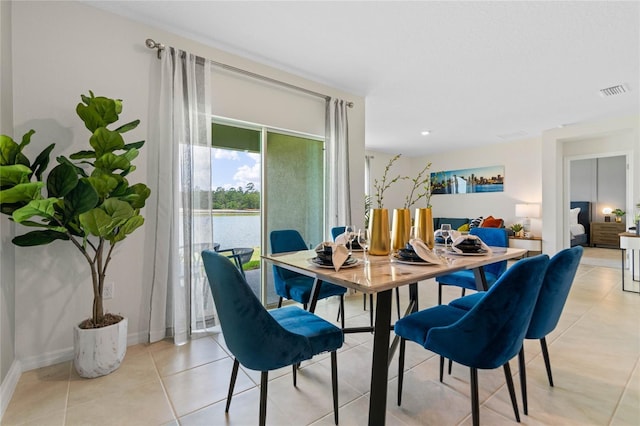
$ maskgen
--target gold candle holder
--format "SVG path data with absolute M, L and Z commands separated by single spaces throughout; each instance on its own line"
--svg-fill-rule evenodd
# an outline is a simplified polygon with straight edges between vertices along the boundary
M 393 219 L 391 243 L 392 250 L 396 251 L 404 248 L 408 242 L 410 237 L 411 223 L 410 209 L 394 209 L 393 215 Z
M 435 243 L 434 238 L 434 232 L 433 223 L 432 210 L 429 206 L 429 208 L 416 208 L 415 213 L 415 227 L 416 237 L 420 239 L 431 249 L 433 249 Z
M 369 254 L 374 255 L 389 255 L 390 251 L 390 237 L 389 226 L 388 209 L 371 209 L 370 214 L 369 226 L 370 236 Z

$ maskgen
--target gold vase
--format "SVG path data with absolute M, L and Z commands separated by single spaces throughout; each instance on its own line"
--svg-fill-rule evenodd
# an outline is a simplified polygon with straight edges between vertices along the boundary
M 415 227 L 416 237 L 420 239 L 432 250 L 434 246 L 434 232 L 433 223 L 432 210 L 429 206 L 428 208 L 416 208 L 415 213 Z
M 393 214 L 393 220 L 391 238 L 391 247 L 394 252 L 405 247 L 405 245 L 409 242 L 411 226 L 411 219 L 410 210 L 404 208 L 402 209 L 394 209 Z
M 388 210 L 383 208 L 383 209 L 370 209 L 369 228 L 370 237 L 369 252 L 372 255 L 389 255 L 390 251 L 390 240 L 389 223 Z

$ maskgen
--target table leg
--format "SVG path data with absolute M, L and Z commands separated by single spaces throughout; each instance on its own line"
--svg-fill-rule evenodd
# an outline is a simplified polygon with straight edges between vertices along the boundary
M 625 255 L 626 251 L 625 249 L 621 249 L 621 261 L 622 281 L 622 291 L 625 291 L 624 285 L 625 275 Z
M 488 285 L 486 279 L 485 272 L 484 274 L 484 269 L 481 265 L 480 267 L 473 269 L 476 285 L 478 291 L 487 291 L 488 289 Z
M 388 365 L 390 333 L 389 329 L 391 320 L 392 290 L 387 290 L 377 294 L 376 316 L 374 330 L 373 359 L 372 366 L 370 399 L 369 414 L 369 425 L 385 425 L 388 378 Z

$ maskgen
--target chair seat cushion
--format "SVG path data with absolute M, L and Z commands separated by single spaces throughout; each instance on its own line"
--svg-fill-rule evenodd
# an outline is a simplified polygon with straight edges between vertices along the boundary
M 464 270 L 441 276 L 436 278 L 436 281 L 444 285 L 451 285 L 476 290 L 477 288 L 474 274 L 472 270 Z M 485 269 L 485 275 L 487 283 L 489 287 L 496 281 L 498 277 Z
M 305 304 L 309 302 L 313 283 L 313 278 L 301 275 L 300 276 L 287 279 L 285 283 L 288 289 L 289 299 L 294 300 L 299 303 Z M 347 289 L 343 287 L 328 283 L 323 283 L 318 298 L 320 300 L 328 297 L 345 294 Z
M 336 350 L 342 346 L 344 340 L 342 330 L 329 322 L 309 312 L 294 306 L 290 306 L 269 311 L 272 317 L 287 331 L 307 337 L 311 346 L 311 353 L 307 355 L 309 359 L 314 355 L 324 352 L 330 352 Z
M 449 303 L 449 307 L 450 306 L 460 309 L 467 310 L 471 310 L 475 305 L 477 303 L 483 298 L 486 292 L 478 292 L 473 294 L 462 297 L 454 300 Z
M 429 332 L 432 328 L 437 327 L 449 326 L 457 321 L 467 313 L 467 311 L 446 305 L 439 305 L 409 315 L 396 322 L 394 328 L 395 334 L 424 346 Z

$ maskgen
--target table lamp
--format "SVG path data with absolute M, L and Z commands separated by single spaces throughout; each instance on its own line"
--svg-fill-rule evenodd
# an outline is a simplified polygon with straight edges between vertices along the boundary
M 516 204 L 515 216 L 523 218 L 523 229 L 525 233 L 525 237 L 531 237 L 530 218 L 538 218 L 540 215 L 540 204 Z
M 611 220 L 610 216 L 613 210 L 611 208 L 607 207 L 606 207 L 604 208 L 603 208 L 602 212 L 605 216 L 604 217 L 604 221 L 606 222 L 610 222 Z

